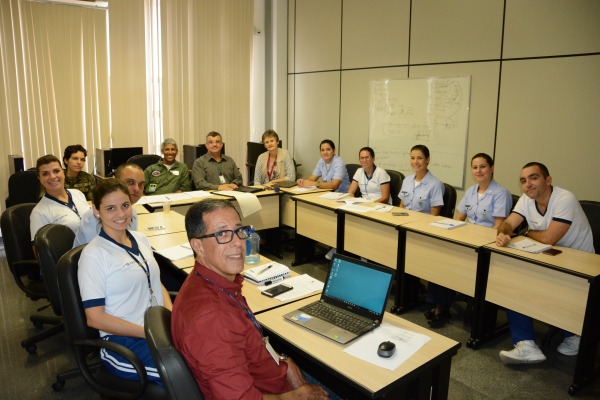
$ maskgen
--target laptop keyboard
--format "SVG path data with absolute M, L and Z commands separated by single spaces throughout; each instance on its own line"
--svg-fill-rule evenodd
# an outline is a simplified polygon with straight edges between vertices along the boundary
M 334 309 L 323 303 L 317 302 L 300 308 L 301 311 L 324 320 L 350 332 L 358 334 L 367 327 L 372 326 L 371 322 L 339 309 Z

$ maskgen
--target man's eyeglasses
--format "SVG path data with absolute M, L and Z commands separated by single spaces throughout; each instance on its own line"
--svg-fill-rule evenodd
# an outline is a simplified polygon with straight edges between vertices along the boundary
M 195 239 L 202 239 L 212 237 L 214 237 L 219 244 L 226 244 L 232 241 L 235 233 L 239 239 L 246 239 L 250 237 L 250 226 L 244 226 L 233 230 L 224 230 L 198 237 Z

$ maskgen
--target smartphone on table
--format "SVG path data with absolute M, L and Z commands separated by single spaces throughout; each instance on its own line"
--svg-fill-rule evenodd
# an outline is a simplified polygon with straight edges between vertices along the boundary
M 261 292 L 264 295 L 270 297 L 275 297 L 281 294 L 291 290 L 293 289 L 293 287 L 289 285 L 283 283 L 276 286 L 270 288 Z
M 562 253 L 562 251 L 557 249 L 551 248 L 549 249 L 544 251 L 541 253 L 548 255 L 554 256 Z

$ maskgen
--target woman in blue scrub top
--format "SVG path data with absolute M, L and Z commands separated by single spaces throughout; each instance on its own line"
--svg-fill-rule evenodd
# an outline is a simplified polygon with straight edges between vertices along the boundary
M 332 140 L 326 139 L 320 143 L 320 150 L 321 158 L 318 162 L 311 176 L 307 179 L 297 179 L 298 187 L 316 187 L 326 189 L 331 189 L 336 192 L 346 193 L 350 185 L 348 174 L 344 161 L 335 154 L 335 146 Z
M 434 215 L 440 215 L 443 204 L 444 185 L 428 171 L 428 167 L 430 160 L 430 156 L 429 149 L 423 145 L 416 145 L 412 147 L 410 154 L 410 161 L 411 167 L 415 173 L 405 178 L 402 185 L 399 195 L 401 202 L 399 207 Z
M 510 213 L 512 206 L 512 197 L 509 191 L 500 185 L 493 179 L 494 161 L 490 156 L 484 153 L 477 153 L 471 160 L 472 175 L 477 184 L 468 189 L 457 207 L 455 219 L 492 228 L 497 228 Z M 455 292 L 444 287 L 430 284 L 428 288 L 434 307 L 425 313 L 430 326 L 442 326 L 446 319 L 442 318 L 435 318 L 434 315 L 450 317 L 450 305 Z

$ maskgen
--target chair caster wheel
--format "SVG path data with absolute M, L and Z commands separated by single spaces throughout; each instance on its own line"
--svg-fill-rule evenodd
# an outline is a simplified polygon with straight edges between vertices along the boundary
M 54 391 L 60 391 L 64 388 L 65 382 L 64 380 L 59 380 L 51 385 Z
M 29 354 L 35 354 L 37 351 L 37 346 L 35 344 L 32 344 L 24 346 L 26 350 Z

